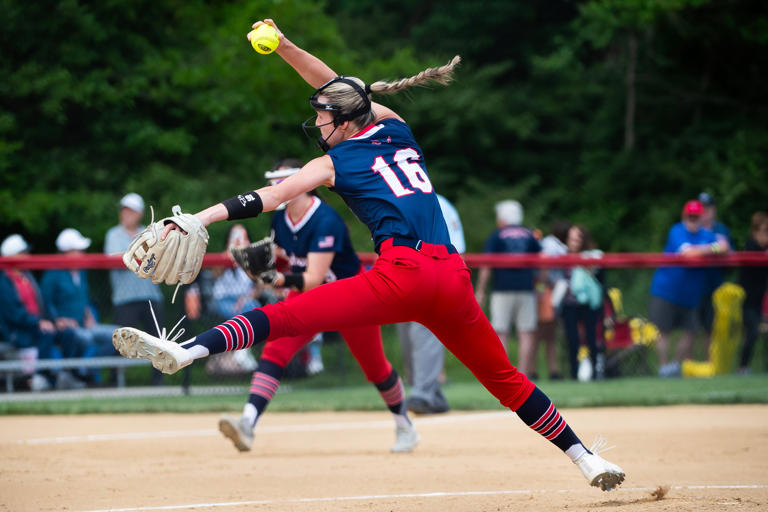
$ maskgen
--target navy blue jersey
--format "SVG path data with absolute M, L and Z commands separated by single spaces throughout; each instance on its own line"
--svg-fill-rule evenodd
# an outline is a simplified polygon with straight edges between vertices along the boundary
M 518 254 L 539 253 L 542 248 L 529 229 L 519 226 L 510 225 L 496 230 L 487 240 L 484 249 L 486 253 Z M 501 268 L 496 268 L 493 272 L 492 290 L 497 291 L 531 291 L 534 287 L 534 269 L 526 268 L 517 269 Z
M 421 240 L 434 244 L 450 244 L 449 234 L 435 192 L 427 174 L 422 152 L 417 144 L 409 127 L 403 122 L 396 119 L 386 119 L 374 125 L 370 125 L 353 137 L 338 144 L 329 150 L 335 169 L 335 182 L 333 190 L 339 194 L 359 219 L 367 225 L 377 248 L 386 238 L 401 237 Z
M 272 220 L 272 228 L 275 233 L 275 243 L 286 251 L 288 255 L 292 274 L 306 271 L 308 253 L 319 252 L 335 252 L 329 272 L 326 276 L 325 283 L 359 274 L 361 263 L 353 248 L 348 230 L 340 215 L 331 207 L 316 197 L 313 197 L 313 204 L 302 218 L 293 223 L 285 210 L 276 211 Z

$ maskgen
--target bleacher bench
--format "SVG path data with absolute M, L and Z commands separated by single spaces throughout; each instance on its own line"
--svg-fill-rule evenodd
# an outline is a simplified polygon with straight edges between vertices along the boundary
M 63 369 L 63 370 L 85 368 L 89 369 L 98 368 L 114 368 L 116 372 L 116 381 L 117 387 L 121 388 L 125 386 L 125 369 L 129 367 L 148 365 L 149 361 L 138 359 L 128 359 L 121 356 L 110 356 L 106 357 L 80 358 L 46 359 L 33 361 L 11 360 L 0 361 L 0 376 L 4 376 L 6 392 L 14 392 L 14 377 L 18 375 L 29 374 L 30 370 Z

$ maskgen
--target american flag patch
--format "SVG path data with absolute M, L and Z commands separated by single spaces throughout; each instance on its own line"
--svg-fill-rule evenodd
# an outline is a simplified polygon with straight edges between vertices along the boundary
M 318 248 L 328 248 L 333 247 L 335 240 L 334 236 L 330 235 L 328 235 L 321 239 L 318 243 Z

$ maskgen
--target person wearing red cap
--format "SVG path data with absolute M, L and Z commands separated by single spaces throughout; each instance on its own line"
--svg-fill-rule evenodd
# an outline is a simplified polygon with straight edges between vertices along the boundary
M 696 310 L 704 293 L 707 280 L 706 268 L 698 267 L 659 267 L 654 274 L 651 285 L 651 297 L 649 311 L 650 320 L 658 326 L 660 335 L 656 345 L 659 359 L 659 375 L 663 377 L 680 376 L 681 361 L 692 356 L 693 343 L 699 327 Z M 701 219 L 704 209 L 702 203 L 696 199 L 685 203 L 682 212 L 682 220 L 670 229 L 664 251 L 666 253 L 696 257 L 721 253 L 725 249 L 714 233 L 701 225 Z M 677 345 L 675 360 L 670 362 L 669 357 L 669 336 L 671 331 L 682 328 L 683 332 Z

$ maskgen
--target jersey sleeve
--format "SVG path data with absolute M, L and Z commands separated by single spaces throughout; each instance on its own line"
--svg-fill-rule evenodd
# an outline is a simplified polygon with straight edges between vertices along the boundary
M 343 222 L 331 216 L 326 216 L 318 223 L 311 236 L 308 251 L 309 253 L 316 252 L 342 252 L 345 230 Z

